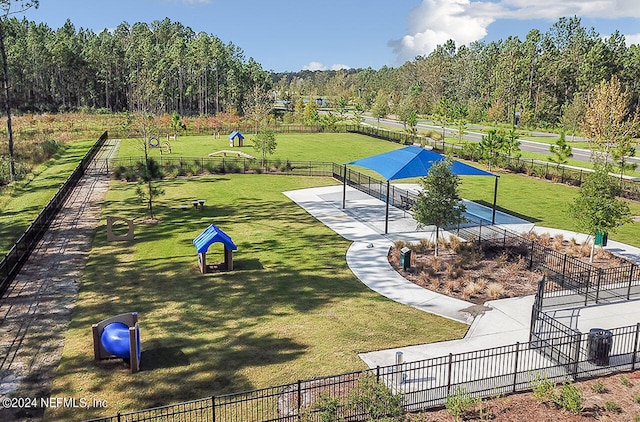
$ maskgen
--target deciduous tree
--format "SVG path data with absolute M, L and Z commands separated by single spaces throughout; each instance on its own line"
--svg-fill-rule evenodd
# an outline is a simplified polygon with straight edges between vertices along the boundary
M 439 230 L 447 226 L 459 224 L 465 220 L 464 215 L 466 208 L 462 202 L 458 190 L 460 178 L 452 172 L 452 159 L 446 159 L 434 163 L 426 176 L 420 179 L 421 190 L 416 199 L 412 209 L 419 228 L 431 225 L 436 226 L 435 255 L 438 256 Z
M 589 174 L 580 188 L 578 195 L 570 207 L 570 213 L 580 229 L 590 235 L 595 236 L 596 232 L 606 233 L 613 232 L 620 226 L 630 220 L 630 210 L 627 203 L 617 198 L 621 188 L 609 177 L 610 164 L 599 161 L 594 164 L 594 172 Z M 591 248 L 590 261 L 592 263 L 595 241 Z

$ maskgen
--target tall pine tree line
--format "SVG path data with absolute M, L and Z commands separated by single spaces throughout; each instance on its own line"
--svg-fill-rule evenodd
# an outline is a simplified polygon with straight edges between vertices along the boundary
M 270 90 L 272 83 L 270 75 L 253 59 L 245 59 L 242 49 L 232 43 L 225 44 L 216 36 L 202 32 L 198 33 L 168 18 L 158 22 L 129 24 L 123 21 L 115 30 L 96 33 L 81 28 L 77 30 L 70 20 L 57 30 L 25 19 L 8 18 L 5 23 L 5 39 L 10 71 L 12 107 L 18 111 L 62 111 L 83 108 L 104 109 L 110 111 L 142 111 L 157 114 L 176 112 L 182 115 L 214 114 L 235 109 L 242 113 L 246 100 L 256 88 L 262 91 Z

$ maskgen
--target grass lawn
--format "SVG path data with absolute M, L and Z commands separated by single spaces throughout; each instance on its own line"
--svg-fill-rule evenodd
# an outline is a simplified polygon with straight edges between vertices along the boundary
M 162 181 L 165 194 L 156 201 L 155 211 L 161 223 L 137 225 L 135 242 L 107 243 L 104 223 L 99 227 L 84 275 L 60 364 L 56 372 L 51 396 L 90 397 L 108 401 L 108 409 L 57 409 L 48 411 L 45 420 L 62 420 L 95 417 L 216 395 L 287 383 L 300 379 L 364 369 L 366 365 L 356 356 L 360 352 L 458 338 L 465 334 L 467 326 L 394 303 L 367 289 L 348 269 L 344 256 L 349 244 L 285 197 L 283 191 L 337 183 L 333 179 L 259 175 L 224 175 Z M 578 189 L 520 175 L 504 174 L 500 178 L 498 206 L 542 226 L 575 229 L 566 209 Z M 343 162 L 402 147 L 396 144 L 359 135 L 331 134 L 278 134 L 278 148 L 272 158 Z M 109 316 L 133 310 L 140 313 L 143 354 L 141 372 L 132 376 L 120 363 L 97 365 L 92 362 L 91 324 Z M 234 272 L 200 275 L 192 240 L 212 222 L 230 234 L 239 249 L 234 255 Z M 145 208 L 136 201 L 135 184 L 112 182 L 102 214 L 141 219 L 146 218 Z M 214 141 L 209 137 L 182 138 L 172 143 L 174 155 L 203 156 L 212 151 L 230 149 L 226 138 Z M 493 201 L 493 178 L 463 177 L 461 192 L 464 198 L 489 204 Z M 609 238 L 640 246 L 638 222 L 623 227 Z M 139 141 L 123 141 L 119 155 L 140 155 Z M 179 210 L 181 204 L 189 205 L 192 199 L 206 199 L 204 210 Z M 221 244 L 213 245 L 207 258 L 210 263 L 223 260 Z M 640 204 L 633 203 L 632 214 L 640 216 Z M 246 146 L 241 150 L 253 154 L 253 148 Z
M 292 134 L 276 134 L 277 147 L 273 155 L 266 156 L 267 159 L 271 159 L 332 162 L 342 163 L 404 147 L 398 144 L 358 134 L 342 133 L 324 133 L 320 134 L 308 133 Z M 251 139 L 253 135 L 247 134 L 242 148 L 237 146 L 231 148 L 226 134 L 215 140 L 212 136 L 200 136 L 180 137 L 175 141 L 170 141 L 172 152 L 169 156 L 202 157 L 214 152 L 225 150 L 241 151 L 257 158 L 261 158 L 258 152 L 253 148 Z M 121 142 L 119 157 L 138 157 L 144 155 L 142 140 L 138 139 L 126 139 Z M 150 156 L 160 156 L 160 149 L 149 149 Z
M 578 193 L 579 188 L 569 186 L 522 175 L 504 173 L 500 175 L 497 202 L 498 208 L 508 213 L 519 216 L 540 226 L 579 231 L 569 213 L 571 204 Z M 490 206 L 493 202 L 493 187 L 494 181 L 490 178 L 465 176 L 461 185 L 460 191 L 463 198 Z M 640 223 L 632 222 L 622 226 L 614 233 L 609 235 L 609 239 L 640 247 Z M 640 215 L 640 203 L 628 201 L 632 215 Z
M 92 140 L 65 144 L 64 149 L 53 158 L 40 166 L 26 179 L 7 186 L 0 191 L 0 256 L 4 256 L 32 222 L 69 176 L 96 140 Z
M 52 396 L 94 397 L 109 401 L 103 415 L 291 382 L 301 379 L 365 369 L 358 352 L 457 338 L 465 334 L 468 326 L 395 303 L 371 291 L 352 275 L 344 259 L 349 243 L 320 223 L 283 195 L 283 191 L 336 183 L 332 179 L 257 175 L 227 175 L 163 181 L 164 194 L 155 207 L 160 224 L 136 226 L 136 241 L 125 243 L 107 243 L 104 224 L 98 229 L 67 337 L 62 359 L 53 384 Z M 121 364 L 97 366 L 92 361 L 91 325 L 106 317 L 130 311 L 139 311 L 143 352 L 141 372 L 132 376 Z M 232 272 L 202 275 L 198 271 L 193 239 L 212 222 L 227 232 L 238 246 Z M 102 213 L 142 219 L 146 210 L 135 200 L 135 185 L 113 181 Z M 58 409 L 47 413 L 47 419 L 56 420 L 98 416 L 98 410 Z M 179 210 L 179 204 L 189 204 L 194 197 L 206 199 L 204 210 Z M 222 261 L 222 246 L 214 243 L 208 255 L 208 262 Z

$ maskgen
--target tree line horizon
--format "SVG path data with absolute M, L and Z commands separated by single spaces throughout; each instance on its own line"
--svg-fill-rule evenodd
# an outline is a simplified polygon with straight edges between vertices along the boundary
M 402 120 L 411 113 L 461 118 L 469 122 L 515 123 L 530 127 L 570 127 L 584 108 L 588 93 L 604 81 L 615 75 L 631 99 L 629 112 L 633 114 L 640 108 L 640 45 L 626 45 L 623 34 L 616 32 L 604 39 L 592 29 L 583 27 L 579 18 L 560 18 L 545 34 L 535 29 L 529 32 L 524 41 L 510 35 L 506 40 L 458 46 L 451 40 L 427 55 L 418 57 L 396 68 L 388 67 L 332 71 L 268 72 L 252 58 L 246 59 L 241 48 L 230 42 L 225 44 L 215 35 L 198 32 L 168 18 L 150 23 L 122 23 L 112 31 L 77 30 L 70 20 L 55 31 L 45 24 L 12 17 L 5 20 L 5 29 L 12 107 L 16 112 L 62 112 L 88 108 L 110 111 L 143 111 L 159 114 L 176 112 L 182 115 L 214 115 L 220 112 L 237 111 L 240 116 L 255 102 L 263 101 L 264 94 L 279 100 L 292 111 L 301 98 L 324 97 L 330 105 L 343 104 L 371 111 L 377 102 L 384 101 L 390 113 Z

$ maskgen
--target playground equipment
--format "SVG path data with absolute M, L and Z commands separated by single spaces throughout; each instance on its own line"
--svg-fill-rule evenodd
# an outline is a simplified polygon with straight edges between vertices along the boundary
M 255 159 L 255 157 L 241 151 L 225 150 L 221 150 L 208 154 L 208 156 L 217 156 L 221 155 L 226 158 L 227 154 L 238 157 L 239 158 L 241 157 L 251 159 Z
M 107 224 L 107 241 L 127 241 L 134 240 L 134 224 L 133 220 L 114 216 L 106 216 Z M 128 230 L 126 234 L 122 235 L 118 235 L 114 234 L 113 229 L 113 224 L 119 221 L 124 221 L 128 226 Z
M 160 149 L 160 154 L 166 153 L 171 154 L 171 144 L 169 143 L 169 139 L 172 138 L 175 140 L 175 135 L 171 137 L 167 134 L 167 141 L 160 142 L 158 138 L 154 137 L 150 138 L 148 144 L 149 148 L 158 149 Z
M 131 373 L 135 373 L 139 371 L 141 353 L 139 328 L 138 321 L 138 312 L 117 315 L 92 325 L 93 342 L 94 350 L 94 359 L 98 361 L 107 359 L 122 358 L 125 362 L 129 363 Z
M 233 251 L 238 249 L 229 236 L 216 226 L 212 224 L 199 235 L 193 241 L 198 254 L 198 259 L 200 271 L 204 274 L 208 272 L 208 267 L 206 261 L 206 254 L 210 245 L 219 242 L 223 243 L 224 247 L 224 264 L 219 265 L 218 268 L 228 271 L 233 271 Z
M 234 144 L 235 138 L 238 138 L 238 146 L 242 148 L 243 144 L 244 136 L 239 132 L 238 131 L 234 131 L 229 134 L 230 146 L 234 148 Z

